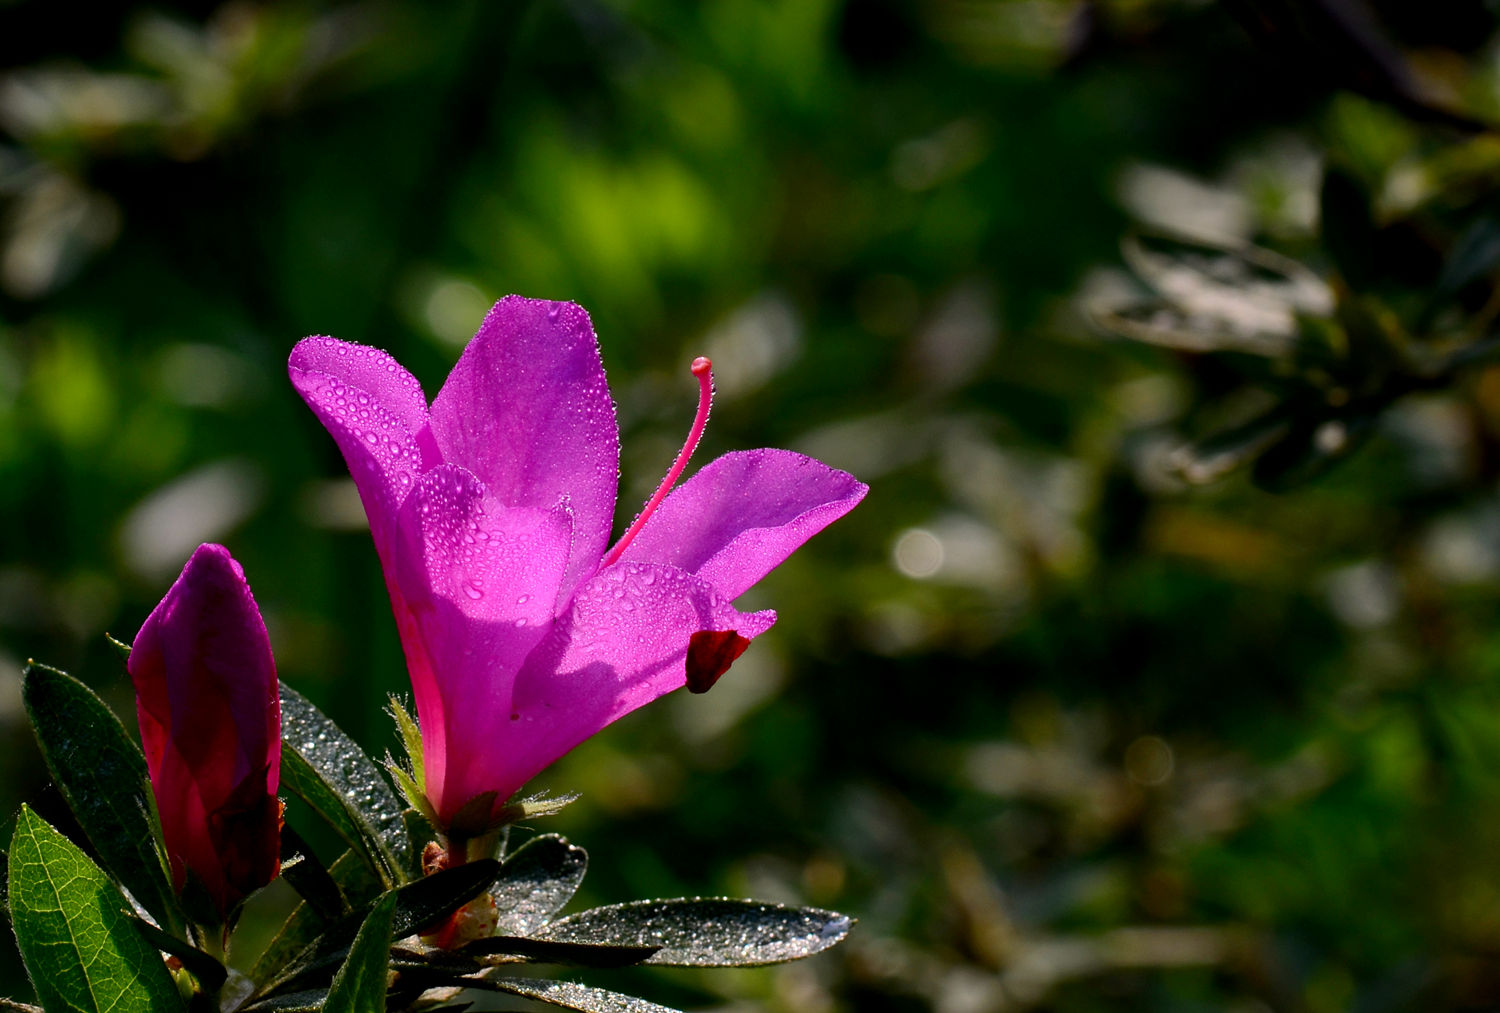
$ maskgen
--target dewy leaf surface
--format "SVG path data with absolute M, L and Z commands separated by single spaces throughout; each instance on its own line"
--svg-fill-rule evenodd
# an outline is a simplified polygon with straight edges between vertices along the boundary
M 322 917 L 305 901 L 297 906 L 258 959 L 249 977 L 256 982 L 268 981 L 301 952 L 330 924 Z M 380 884 L 363 860 L 351 850 L 344 853 L 331 865 L 330 872 L 340 885 L 347 899 L 356 907 L 362 907 L 380 894 Z
M 335 976 L 322 1013 L 364 1013 L 385 1008 L 388 957 L 392 935 L 392 922 L 397 900 L 396 892 L 389 892 L 379 900 L 366 918 L 357 935 L 347 957 Z
M 846 936 L 853 922 L 846 915 L 810 908 L 794 908 L 743 900 L 707 898 L 645 901 L 595 908 L 553 922 L 537 935 L 551 940 L 660 947 L 657 952 L 642 963 L 678 966 L 750 966 L 777 963 L 809 956 L 838 943 Z
M 499 955 L 521 958 L 530 962 L 602 968 L 622 967 L 640 963 L 657 952 L 655 946 L 629 946 L 571 942 L 515 936 L 488 936 L 469 944 L 459 951 L 464 956 Z
M 391 932 L 393 938 L 402 938 L 443 917 L 488 889 L 499 869 L 499 863 L 492 859 L 483 859 L 442 871 L 394 890 L 396 903 Z M 270 995 L 309 986 L 322 973 L 331 973 L 334 966 L 342 962 L 364 918 L 362 913 L 336 923 L 318 936 L 280 970 L 276 978 L 265 986 L 264 993 Z
M 572 982 L 513 978 L 492 978 L 469 983 L 486 989 L 525 997 L 557 1006 L 589 1013 L 680 1013 L 677 1010 L 634 997 Z
M 140 937 L 125 911 L 126 901 L 106 876 L 78 848 L 23 805 L 11 843 L 8 866 L 12 922 L 22 955 L 44 1009 L 53 1013 L 182 1013 L 184 1006 L 159 954 Z
M 325 817 L 347 842 L 372 862 L 389 887 L 399 885 L 411 863 L 410 847 L 403 819 L 404 808 L 375 764 L 348 736 L 306 699 L 283 683 L 281 687 L 281 705 L 283 748 L 282 783 Z
M 151 815 L 153 802 L 145 759 L 133 736 L 100 698 L 75 677 L 45 666 L 30 664 L 23 680 L 23 699 L 48 769 L 107 869 L 165 928 L 181 924 L 176 900 L 157 845 Z
M 491 892 L 495 899 L 498 912 L 497 935 L 528 935 L 541 928 L 573 897 L 583 880 L 587 867 L 587 852 L 555 834 L 545 834 L 531 839 L 506 858 Z

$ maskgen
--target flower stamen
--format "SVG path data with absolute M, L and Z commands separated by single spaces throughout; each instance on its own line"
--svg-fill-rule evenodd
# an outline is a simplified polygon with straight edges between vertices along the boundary
M 713 391 L 712 364 L 708 358 L 700 356 L 691 363 L 690 370 L 699 381 L 700 393 L 697 412 L 686 441 L 665 477 L 627 531 L 603 559 L 601 567 L 607 567 L 615 563 L 677 481 L 697 446 L 706 427 L 711 408 Z

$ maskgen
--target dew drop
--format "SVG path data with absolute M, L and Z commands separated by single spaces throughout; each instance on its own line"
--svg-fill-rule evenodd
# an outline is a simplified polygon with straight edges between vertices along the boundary
M 470 599 L 477 600 L 483 597 L 484 591 L 477 581 L 469 581 L 464 584 L 464 589 L 466 594 Z

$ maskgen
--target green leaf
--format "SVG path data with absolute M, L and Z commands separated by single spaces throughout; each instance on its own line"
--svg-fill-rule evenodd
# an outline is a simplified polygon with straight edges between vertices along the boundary
M 159 953 L 145 942 L 132 924 L 124 898 L 110 880 L 77 847 L 23 805 L 12 839 L 8 862 L 12 920 L 19 947 L 43 1008 L 50 1013 L 114 1013 L 121 1011 L 183 1011 L 183 1004 Z
M 249 977 L 256 982 L 268 982 L 330 925 L 330 920 L 319 915 L 312 905 L 305 902 L 296 907 L 257 961 Z M 329 871 L 353 907 L 363 909 L 381 893 L 381 886 L 362 859 L 351 851 L 347 851 L 332 864 Z
M 593 1013 L 680 1013 L 677 1010 L 634 997 L 571 982 L 513 978 L 466 979 L 465 984 L 471 987 L 520 996 L 565 1008 Z
M 242 1007 L 243 1013 L 320 1013 L 328 994 L 328 989 L 313 989 L 271 997 Z
M 1243 423 L 1217 432 L 1198 442 L 1181 447 L 1174 451 L 1168 464 L 1182 480 L 1191 484 L 1204 484 L 1212 482 L 1245 465 L 1283 438 L 1292 429 L 1294 412 L 1288 405 L 1279 405 Z
M 369 863 L 373 871 L 390 888 L 406 880 L 410 866 L 410 851 L 403 818 L 404 809 L 381 774 L 377 765 L 326 716 L 298 693 L 281 684 L 282 747 L 281 785 L 308 803 Z
M 1135 339 L 1191 351 L 1234 351 L 1277 358 L 1292 351 L 1299 341 L 1299 317 L 1326 317 L 1334 311 L 1334 295 L 1322 279 L 1299 263 L 1268 250 L 1246 245 L 1224 245 L 1162 234 L 1139 233 L 1122 242 L 1122 252 L 1129 265 L 1160 296 L 1134 306 L 1092 306 L 1090 313 L 1102 327 Z
M 281 875 L 321 919 L 331 920 L 347 913 L 349 909 L 338 883 L 312 850 L 291 826 L 283 826 L 281 834 Z
M 632 946 L 657 946 L 659 951 L 643 963 L 677 966 L 754 966 L 804 958 L 835 945 L 847 936 L 853 921 L 845 915 L 812 908 L 796 908 L 735 899 L 695 898 L 689 899 L 641 901 L 592 909 L 550 923 L 537 937 L 552 940 Z
M 1353 289 L 1360 290 L 1366 289 L 1377 283 L 1379 274 L 1376 265 L 1377 242 L 1378 234 L 1373 215 L 1371 196 L 1365 186 L 1354 174 L 1336 166 L 1329 166 L 1325 172 L 1320 191 L 1320 215 L 1323 244 L 1340 273 Z
M 27 665 L 23 683 L 23 699 L 47 767 L 106 868 L 165 929 L 175 934 L 183 921 L 159 844 L 159 836 L 146 762 L 136 742 L 104 702 L 79 680 L 58 670 L 34 663 Z
M 528 935 L 541 928 L 572 898 L 583 880 L 587 867 L 587 852 L 554 833 L 533 838 L 506 858 L 491 892 L 495 899 L 499 916 L 496 930 L 497 934 Z
M 392 931 L 393 938 L 403 938 L 444 917 L 489 888 L 499 871 L 501 865 L 493 859 L 484 859 L 445 870 L 397 889 Z M 364 911 L 338 921 L 316 938 L 270 982 L 262 989 L 265 995 L 314 986 L 317 976 L 342 962 L 364 918 Z
M 1441 272 L 1430 292 L 1416 326 L 1418 332 L 1425 332 L 1440 309 L 1456 297 L 1469 285 L 1494 271 L 1500 264 L 1500 220 L 1489 214 L 1473 221 L 1455 243 L 1444 264 Z
M 528 962 L 556 964 L 601 968 L 623 967 L 645 962 L 659 951 L 659 947 L 648 945 L 625 945 L 570 942 L 512 936 L 491 936 L 471 942 L 456 952 L 465 956 L 501 955 L 523 959 Z
M 110 635 L 106 634 L 106 640 L 119 656 L 122 662 L 128 662 L 129 657 L 132 649 L 131 645 L 126 644 Z
M 343 964 L 335 976 L 323 1009 L 325 1013 L 363 1013 L 384 1008 L 393 920 L 398 895 L 392 890 L 379 900 L 364 921 Z
M 1256 461 L 1251 473 L 1253 482 L 1270 491 L 1286 491 L 1321 477 L 1366 441 L 1373 434 L 1377 417 L 1374 410 L 1366 412 L 1346 410 L 1340 417 L 1303 420 L 1282 438 L 1267 448 Z
M 185 969 L 191 973 L 208 992 L 217 993 L 227 980 L 228 972 L 224 964 L 211 955 L 169 934 L 140 918 L 131 915 L 132 922 L 137 930 L 150 945 L 179 959 Z

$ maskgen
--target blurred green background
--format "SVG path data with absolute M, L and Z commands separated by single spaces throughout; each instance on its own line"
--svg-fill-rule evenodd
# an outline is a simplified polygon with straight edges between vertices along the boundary
M 336 448 L 284 379 L 294 341 L 319 332 L 388 348 L 434 392 L 492 301 L 507 292 L 580 302 L 595 320 L 623 428 L 621 527 L 670 462 L 693 412 L 692 356 L 714 357 L 720 396 L 698 460 L 753 445 L 801 449 L 868 481 L 869 499 L 746 596 L 782 617 L 709 695 L 669 697 L 610 728 L 539 779 L 584 797 L 547 825 L 593 851 L 587 900 L 723 893 L 836 907 L 861 919 L 847 946 L 801 964 L 750 972 L 644 972 L 591 979 L 692 1009 L 804 1011 L 1365 1011 L 1500 1007 L 1500 372 L 1486 365 L 1500 302 L 1500 54 L 1495 5 L 1173 0 L 542 0 L 527 3 L 307 2 L 76 5 L 0 2 L 0 632 L 1 812 L 25 802 L 66 827 L 19 707 L 19 666 L 31 656 L 77 673 L 129 714 L 129 685 L 102 634 L 129 639 L 199 541 L 224 541 L 243 564 L 266 616 L 281 673 L 378 755 L 396 742 L 382 703 L 407 682 L 377 563 Z M 0 993 L 29 990 L 6 936 Z

